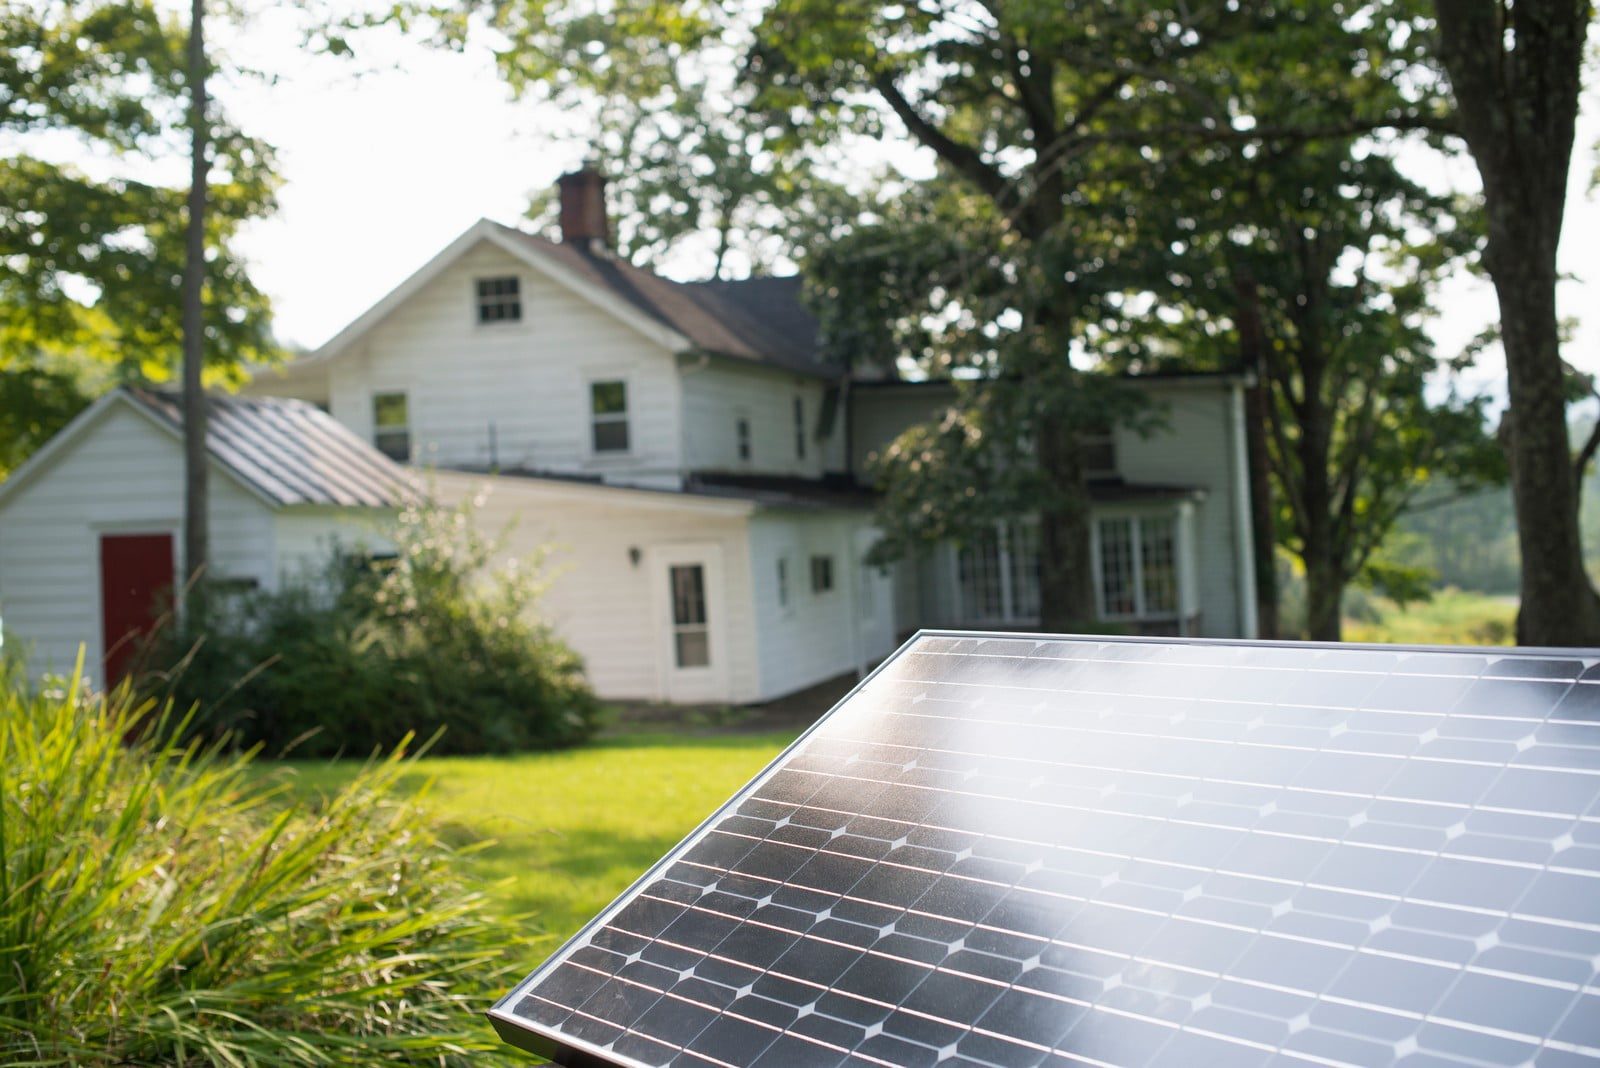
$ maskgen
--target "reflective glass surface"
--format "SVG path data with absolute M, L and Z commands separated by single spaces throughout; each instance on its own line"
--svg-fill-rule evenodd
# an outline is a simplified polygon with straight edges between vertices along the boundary
M 501 1003 L 490 1015 L 509 1041 L 571 1063 L 798 1066 L 857 1064 L 1370 1065 L 1593 1063 L 1600 1047 L 1600 656 L 926 635 L 908 646 Z

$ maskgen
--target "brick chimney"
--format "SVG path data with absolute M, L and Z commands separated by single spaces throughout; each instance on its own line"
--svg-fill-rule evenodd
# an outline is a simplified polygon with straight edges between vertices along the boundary
M 563 243 L 588 250 L 599 250 L 609 246 L 609 226 L 605 202 L 605 180 L 599 172 L 585 164 L 580 170 L 561 176 L 558 181 L 559 195 L 559 221 Z

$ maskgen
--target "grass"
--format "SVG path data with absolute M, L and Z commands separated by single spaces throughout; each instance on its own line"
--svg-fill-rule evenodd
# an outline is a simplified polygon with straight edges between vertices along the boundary
M 1517 606 L 1514 598 L 1498 597 L 1451 588 L 1438 591 L 1431 600 L 1402 608 L 1383 598 L 1371 598 L 1365 602 L 1364 616 L 1370 613 L 1372 618 L 1350 619 L 1345 620 L 1344 637 L 1346 641 L 1407 644 L 1482 645 L 1512 644 Z
M 399 785 L 417 791 L 428 785 L 422 803 L 441 825 L 443 838 L 455 845 L 477 847 L 458 859 L 470 884 L 483 890 L 506 915 L 527 917 L 534 930 L 537 957 L 554 950 L 762 767 L 795 736 L 793 732 L 705 734 L 636 733 L 604 738 L 582 749 L 495 757 L 423 758 Z M 360 765 L 350 762 L 289 764 L 297 792 L 329 793 L 344 785 Z

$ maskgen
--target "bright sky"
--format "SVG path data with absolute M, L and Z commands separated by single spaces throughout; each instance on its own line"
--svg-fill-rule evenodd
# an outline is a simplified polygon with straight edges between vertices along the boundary
M 275 301 L 281 338 L 310 347 L 327 339 L 481 216 L 513 223 L 522 215 L 529 191 L 545 187 L 581 160 L 584 147 L 571 138 L 573 120 L 548 107 L 511 100 L 483 46 L 449 54 L 394 34 L 367 43 L 359 77 L 348 62 L 303 55 L 287 22 L 269 14 L 254 19 L 245 38 L 231 43 L 235 58 L 282 74 L 273 84 L 248 80 L 218 88 L 218 95 L 242 126 L 278 146 L 284 183 L 280 214 L 250 231 L 245 247 L 258 281 Z M 1578 318 L 1580 327 L 1566 357 L 1579 367 L 1600 372 L 1600 207 L 1587 193 L 1600 127 L 1600 108 L 1591 107 L 1580 127 L 1561 263 L 1571 277 L 1559 294 L 1562 314 Z M 1462 276 L 1441 293 L 1435 335 L 1442 353 L 1452 354 L 1493 319 L 1497 307 L 1488 283 Z M 1421 172 L 1466 189 L 1477 187 L 1470 162 L 1446 169 L 1424 152 L 1411 162 Z M 1469 388 L 1496 388 L 1504 373 L 1496 358 L 1486 357 Z

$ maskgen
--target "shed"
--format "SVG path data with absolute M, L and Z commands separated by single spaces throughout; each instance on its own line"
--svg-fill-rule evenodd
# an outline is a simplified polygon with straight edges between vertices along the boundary
M 115 681 L 125 671 L 134 636 L 149 631 L 177 576 L 183 524 L 182 407 L 177 393 L 123 386 L 101 398 L 71 422 L 0 486 L 0 630 L 6 650 L 20 650 L 33 676 L 71 671 L 82 645 L 86 674 L 96 681 Z M 317 407 L 299 400 L 210 395 L 208 402 L 207 448 L 211 461 L 209 510 L 212 578 L 268 590 L 319 561 L 336 543 L 385 543 L 382 527 L 412 489 L 412 476 Z

